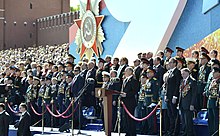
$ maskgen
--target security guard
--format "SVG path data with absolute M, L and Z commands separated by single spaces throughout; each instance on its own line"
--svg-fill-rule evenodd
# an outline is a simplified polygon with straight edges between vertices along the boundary
M 220 81 L 220 68 L 214 67 L 213 70 L 213 78 L 209 87 L 209 88 L 206 92 L 206 94 L 208 98 L 207 104 L 208 112 L 208 120 L 209 134 L 213 136 L 218 136 L 219 134 L 218 130 L 219 124 L 219 102 L 218 104 L 219 99 Z
M 201 64 L 200 69 L 198 75 L 198 79 L 197 84 L 198 88 L 196 89 L 198 89 L 197 94 L 197 104 L 196 102 L 197 107 L 196 107 L 198 111 L 202 109 L 202 108 L 206 108 L 206 98 L 207 97 L 203 96 L 203 94 L 208 78 L 209 74 L 211 70 L 210 64 L 208 63 L 210 60 L 210 58 L 206 53 L 202 52 L 200 56 Z
M 156 71 L 151 67 L 149 67 L 147 71 L 147 75 L 148 79 L 146 82 L 145 99 L 145 101 L 147 109 L 147 115 L 150 114 L 150 113 L 156 105 L 158 101 L 159 96 L 158 91 L 159 93 L 159 85 L 158 81 L 154 76 Z M 156 114 L 155 113 L 147 120 L 148 122 L 148 127 L 149 125 L 148 129 L 150 131 L 146 134 L 157 134 L 156 118 Z

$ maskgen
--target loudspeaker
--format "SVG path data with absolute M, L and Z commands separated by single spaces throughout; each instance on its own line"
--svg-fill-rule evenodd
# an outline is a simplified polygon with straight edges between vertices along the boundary
M 69 132 L 70 127 L 69 123 L 66 123 L 60 127 L 59 130 L 61 132 L 65 132 L 63 131 Z

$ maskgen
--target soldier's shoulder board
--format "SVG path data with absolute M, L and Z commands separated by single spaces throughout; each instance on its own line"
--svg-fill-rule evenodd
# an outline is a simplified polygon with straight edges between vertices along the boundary
M 193 72 L 197 72 L 197 69 L 193 69 Z
M 157 80 L 158 79 L 154 77 L 153 80 Z

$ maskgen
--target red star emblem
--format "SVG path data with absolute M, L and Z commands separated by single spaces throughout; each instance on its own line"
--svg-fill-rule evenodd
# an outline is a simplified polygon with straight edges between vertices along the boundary
M 98 27 L 101 23 L 104 17 L 103 15 L 101 16 L 95 16 L 96 28 L 98 28 Z M 91 48 L 94 52 L 96 55 L 97 56 L 99 56 L 98 47 L 97 49 L 96 41 L 96 37 L 95 39 L 91 47 Z M 80 53 L 80 58 L 82 58 L 85 52 L 85 51 L 87 48 L 84 44 L 83 42 L 82 45 Z M 78 20 L 74 20 L 79 29 L 81 30 L 82 19 L 76 19 Z M 90 0 L 87 0 L 86 11 L 91 10 L 91 6 L 90 8 L 91 5 Z M 97 31 L 96 29 L 95 31 Z

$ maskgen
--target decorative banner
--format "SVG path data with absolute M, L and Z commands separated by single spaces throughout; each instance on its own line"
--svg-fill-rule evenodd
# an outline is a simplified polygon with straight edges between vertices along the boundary
M 82 3 L 84 2 L 80 1 L 80 16 L 78 20 L 74 20 L 75 23 L 69 28 L 69 53 L 76 57 L 76 62 L 80 60 L 82 60 L 83 57 L 87 57 L 89 59 L 92 57 L 100 57 L 104 58 L 107 55 L 113 55 L 120 41 L 128 27 L 129 23 L 130 22 L 121 22 L 116 19 L 111 15 L 106 6 L 104 0 L 87 0 L 87 3 Z
M 189 48 L 187 48 L 184 52 L 184 56 L 187 57 L 191 57 L 191 54 L 193 50 L 197 50 L 199 51 L 201 46 L 203 46 L 209 51 L 211 51 L 213 49 L 219 50 L 217 51 L 220 52 L 220 29 L 219 29 L 214 32 L 210 34 L 206 37 L 200 41 Z M 220 60 L 220 55 L 218 55 L 218 59 Z

